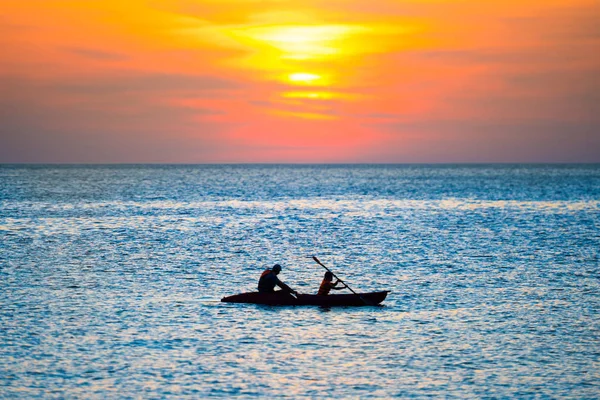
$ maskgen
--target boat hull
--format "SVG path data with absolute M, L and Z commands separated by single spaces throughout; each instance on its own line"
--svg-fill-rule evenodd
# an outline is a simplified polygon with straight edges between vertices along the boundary
M 299 294 L 296 298 L 288 293 L 281 292 L 267 293 L 251 292 L 239 294 L 222 298 L 221 302 L 273 305 L 308 305 L 329 307 L 334 306 L 355 306 L 378 305 L 386 298 L 388 291 L 352 294 L 333 294 L 324 296 L 305 294 Z

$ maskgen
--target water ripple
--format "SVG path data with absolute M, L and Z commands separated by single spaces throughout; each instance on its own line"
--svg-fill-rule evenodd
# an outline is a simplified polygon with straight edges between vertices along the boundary
M 600 168 L 596 166 L 514 166 L 0 166 L 0 398 L 180 398 L 184 397 L 403 398 L 600 398 L 600 245 Z M 315 293 L 324 271 L 307 257 L 316 254 L 354 288 L 362 291 L 391 289 L 384 307 L 346 308 L 273 307 L 219 303 L 221 296 L 254 289 L 262 268 L 279 261 L 284 267 L 281 278 L 302 292 Z

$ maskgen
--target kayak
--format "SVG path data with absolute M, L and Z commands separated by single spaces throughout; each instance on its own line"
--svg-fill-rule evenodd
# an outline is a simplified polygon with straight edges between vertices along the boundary
M 231 303 L 244 303 L 268 305 L 312 305 L 329 307 L 332 306 L 354 306 L 377 305 L 385 299 L 389 291 L 383 291 L 366 293 L 350 294 L 332 294 L 324 296 L 308 294 L 299 294 L 295 297 L 287 292 L 280 291 L 272 293 L 265 293 L 253 292 L 243 293 L 222 298 L 221 301 Z

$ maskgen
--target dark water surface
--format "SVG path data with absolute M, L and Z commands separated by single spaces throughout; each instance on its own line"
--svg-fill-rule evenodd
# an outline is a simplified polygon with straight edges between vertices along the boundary
M 600 165 L 409 166 L 247 166 L 4 166 L 0 166 L 0 398 L 153 398 L 160 397 L 423 398 L 600 398 Z M 383 307 L 348 308 L 274 307 L 219 303 L 220 297 L 254 289 L 261 270 L 277 262 L 283 265 L 282 279 L 301 292 L 315 293 L 324 271 L 306 256 L 316 255 L 358 291 L 392 290 Z

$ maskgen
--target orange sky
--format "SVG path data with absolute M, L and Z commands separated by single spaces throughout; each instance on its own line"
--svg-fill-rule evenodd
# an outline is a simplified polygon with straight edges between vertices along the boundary
M 587 0 L 503 1 L 289 0 L 62 0 L 0 0 L 0 162 L 165 162 L 184 163 L 259 162 L 600 162 L 600 2 Z

